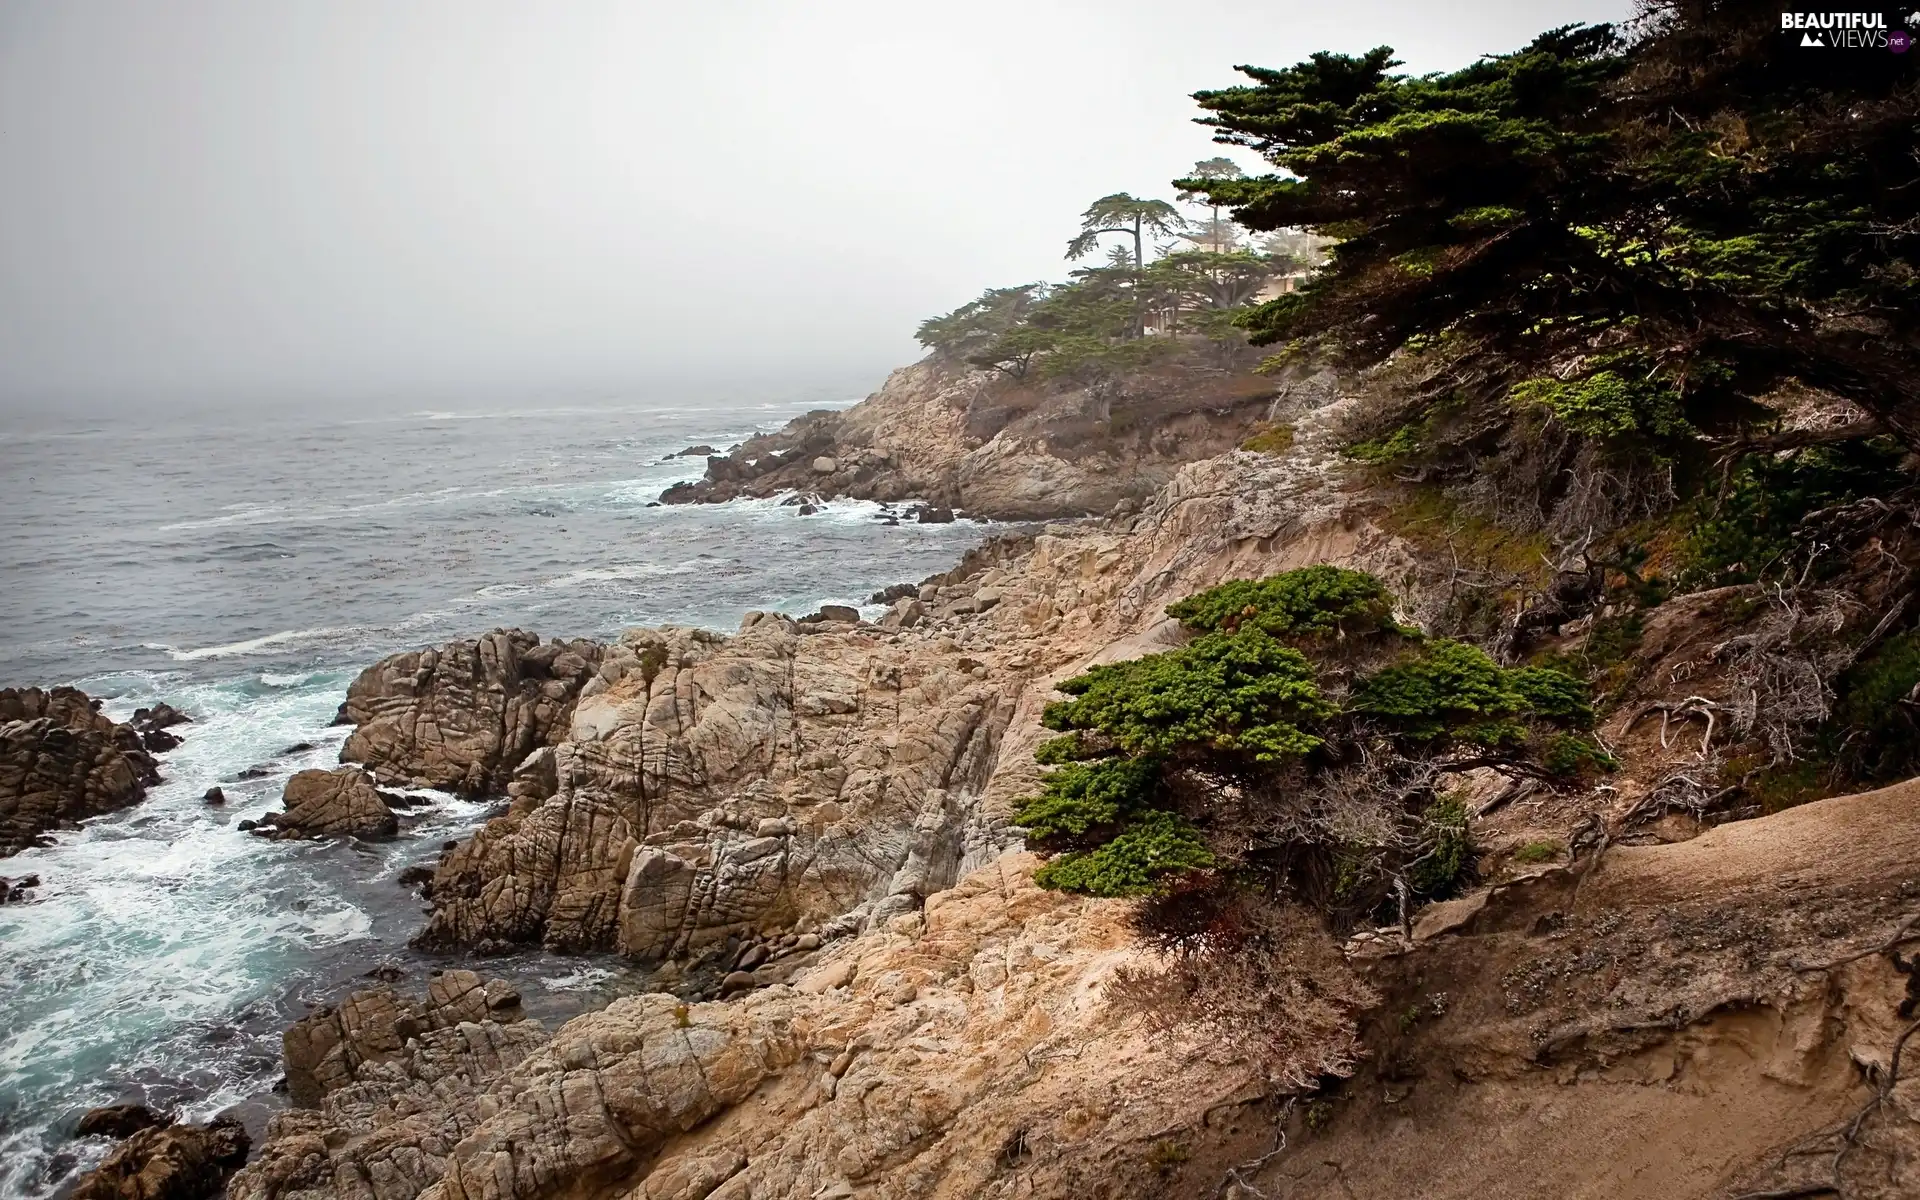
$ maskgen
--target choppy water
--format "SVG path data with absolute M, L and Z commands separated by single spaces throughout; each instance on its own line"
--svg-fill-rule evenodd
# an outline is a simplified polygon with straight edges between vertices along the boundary
M 14 512 L 0 531 L 0 684 L 78 683 L 120 715 L 162 698 L 196 717 L 145 803 L 58 835 L 58 845 L 0 860 L 0 875 L 40 874 L 36 901 L 0 910 L 0 1197 L 52 1196 L 108 1147 L 65 1137 L 74 1119 L 92 1104 L 139 1098 L 203 1117 L 242 1101 L 255 1118 L 272 1104 L 281 1029 L 311 1003 L 332 1000 L 383 962 L 417 976 L 434 964 L 404 947 L 420 922 L 420 903 L 394 876 L 485 819 L 486 807 L 442 796 L 389 843 L 270 843 L 238 833 L 233 824 L 272 808 L 292 771 L 333 763 L 345 731 L 327 726 L 355 671 L 383 654 L 509 624 L 560 636 L 610 636 L 626 626 L 674 621 L 732 628 L 747 608 L 805 611 L 946 568 L 986 531 L 976 524 L 884 526 L 868 504 L 837 503 L 811 518 L 769 501 L 694 508 L 646 507 L 668 483 L 699 474 L 700 459 L 661 459 L 692 442 L 724 445 L 822 403 L 809 396 L 696 407 L 645 406 L 398 415 L 371 420 L 287 415 L 0 430 L 0 482 Z M 642 983 L 613 962 L 531 955 L 486 966 L 515 980 L 534 1014 L 555 1018 Z M 229 799 L 218 809 L 200 799 L 216 783 Z

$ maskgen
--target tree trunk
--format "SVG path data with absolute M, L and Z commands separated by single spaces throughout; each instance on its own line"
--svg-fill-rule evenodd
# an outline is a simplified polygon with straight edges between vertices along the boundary
M 1144 267 L 1143 246 L 1143 217 L 1136 212 L 1133 234 L 1135 243 L 1134 271 L 1135 275 L 1135 292 L 1134 299 L 1136 311 L 1134 334 L 1136 339 L 1144 336 L 1144 320 L 1143 271 Z

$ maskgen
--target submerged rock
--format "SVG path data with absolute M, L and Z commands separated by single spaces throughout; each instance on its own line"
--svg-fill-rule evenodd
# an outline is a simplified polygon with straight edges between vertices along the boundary
M 99 703 L 73 687 L 0 689 L 0 857 L 43 842 L 45 833 L 143 800 L 146 787 L 160 781 L 155 760 L 142 743 L 141 732 L 131 725 L 117 723 L 98 711 Z

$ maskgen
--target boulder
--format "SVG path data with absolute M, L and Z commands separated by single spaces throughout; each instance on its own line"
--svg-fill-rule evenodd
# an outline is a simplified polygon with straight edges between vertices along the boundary
M 82 1178 L 71 1195 L 73 1200 L 202 1200 L 219 1195 L 229 1175 L 245 1163 L 251 1142 L 240 1121 L 217 1117 L 207 1125 L 179 1124 L 141 1129 L 122 1142 L 100 1166 Z
M 357 767 L 347 766 L 331 770 L 311 769 L 298 772 L 288 782 L 282 795 L 287 811 L 266 814 L 252 831 L 255 835 L 279 839 L 348 836 L 362 838 L 390 837 L 398 831 L 398 820 L 370 776 Z
M 537 635 L 518 630 L 497 630 L 476 639 L 451 642 L 438 648 L 394 655 L 363 671 L 350 686 L 337 722 L 356 726 L 340 752 L 342 761 L 364 764 L 380 783 L 440 787 L 473 797 L 505 792 L 516 766 L 537 748 L 560 741 L 584 686 L 597 674 L 607 647 L 588 641 L 542 643 Z
M 73 1132 L 76 1137 L 102 1136 L 122 1140 L 144 1129 L 171 1124 L 171 1115 L 156 1112 L 142 1104 L 121 1104 L 93 1108 L 83 1115 Z
M 224 805 L 226 799 L 222 788 L 214 786 L 207 789 L 203 796 L 203 803 L 212 806 Z
M 838 469 L 838 461 L 832 457 L 826 456 L 815 457 L 811 464 L 812 471 L 817 474 L 830 474 Z
M 822 605 L 819 611 L 819 618 L 824 621 L 848 624 L 857 624 L 861 620 L 859 612 L 854 608 L 849 606 L 833 604 Z
M 146 787 L 159 781 L 157 765 L 133 725 L 118 724 L 98 711 L 99 703 L 73 687 L 47 689 L 0 689 L 0 858 L 41 842 L 45 833 L 143 800 Z

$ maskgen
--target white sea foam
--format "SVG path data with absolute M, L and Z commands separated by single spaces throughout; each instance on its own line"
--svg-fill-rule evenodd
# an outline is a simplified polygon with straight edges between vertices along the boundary
M 267 648 L 340 636 L 357 631 L 347 629 L 322 628 L 303 630 L 288 630 L 227 644 L 193 649 L 181 649 L 162 643 L 145 643 L 146 648 L 165 651 L 174 661 L 193 662 L 251 654 Z

